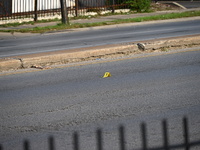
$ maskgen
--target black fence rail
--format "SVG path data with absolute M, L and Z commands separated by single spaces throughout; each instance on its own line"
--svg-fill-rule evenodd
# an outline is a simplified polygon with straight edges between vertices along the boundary
M 194 147 L 197 147 L 197 145 L 200 149 L 200 139 L 196 141 L 190 141 L 189 134 L 188 119 L 185 117 L 184 116 L 182 124 L 183 136 L 184 137 L 182 143 L 175 144 L 173 145 L 169 143 L 168 126 L 167 120 L 164 119 L 162 122 L 162 131 L 163 143 L 161 146 L 155 147 L 149 147 L 147 143 L 148 143 L 147 134 L 147 127 L 146 123 L 142 122 L 140 126 L 141 138 L 141 144 L 142 142 L 141 148 L 131 148 L 131 150 L 163 150 L 180 149 L 189 150 Z M 122 125 L 120 125 L 118 129 L 119 146 L 119 150 L 127 150 L 126 144 L 125 127 Z M 96 130 L 96 149 L 99 150 L 104 150 L 104 142 L 102 128 L 101 130 L 100 128 Z M 80 137 L 78 132 L 74 132 L 72 136 L 72 149 L 75 150 L 81 150 L 80 143 Z M 50 136 L 48 139 L 48 150 L 56 150 L 55 144 L 55 140 L 53 136 Z M 29 141 L 27 140 L 26 139 L 23 143 L 23 150 L 31 150 L 31 146 Z M 1 144 L 0 146 L 0 150 L 3 150 L 3 146 Z
M 61 17 L 61 9 L 60 0 L 0 0 L 0 21 L 7 20 L 26 19 L 33 20 L 37 21 L 37 19 L 52 18 L 57 18 Z M 126 3 L 127 0 L 66 0 L 66 5 L 69 17 L 71 17 L 81 15 L 87 15 L 88 12 L 95 12 L 100 11 L 111 10 L 113 13 L 115 9 L 124 9 L 128 8 L 127 4 Z

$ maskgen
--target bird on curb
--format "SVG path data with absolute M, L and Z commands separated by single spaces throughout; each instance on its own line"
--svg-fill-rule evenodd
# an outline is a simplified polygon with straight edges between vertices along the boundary
M 138 49 L 143 50 L 144 52 L 145 48 L 145 45 L 141 43 L 137 43 Z

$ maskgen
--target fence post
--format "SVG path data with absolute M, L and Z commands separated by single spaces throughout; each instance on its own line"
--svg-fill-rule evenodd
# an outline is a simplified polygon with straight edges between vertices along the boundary
M 186 117 L 184 117 L 183 120 L 183 129 L 184 133 L 183 137 L 184 135 L 184 140 L 185 150 L 189 150 L 189 141 L 188 128 L 188 122 Z
M 168 138 L 168 133 L 167 129 L 168 131 L 167 122 L 166 120 L 163 120 L 162 125 L 163 123 L 163 136 L 164 144 L 164 148 L 165 150 L 169 150 L 169 146 L 167 145 L 169 145 Z
M 77 18 L 78 15 L 78 0 L 75 0 L 75 14 Z
M 66 5 L 66 0 L 60 0 L 61 7 L 62 21 L 63 24 L 69 24 L 68 13 L 68 11 Z
M 143 150 L 147 150 L 147 137 L 146 128 L 146 124 L 143 122 L 141 125 L 141 130 L 142 144 Z
M 73 150 L 79 150 L 79 137 L 77 132 L 74 132 L 73 137 Z
M 55 150 L 54 141 L 54 139 L 51 135 L 48 140 L 50 141 L 48 141 L 49 143 L 49 150 Z
M 124 127 L 122 125 L 119 127 L 119 131 L 120 145 L 120 150 L 126 150 L 125 145 L 125 140 Z
M 35 11 L 34 21 L 36 22 L 38 19 L 37 8 L 37 4 L 38 0 L 35 0 L 34 13 Z
M 97 141 L 97 150 L 103 150 L 103 146 L 102 142 L 103 144 L 102 137 L 102 133 L 101 129 L 98 129 L 96 133 L 97 133 L 97 137 L 96 135 Z
M 114 8 L 115 2 L 115 0 L 112 0 L 112 6 L 113 4 L 112 9 L 112 13 L 116 12 L 115 11 L 115 6 Z
M 29 143 L 26 139 L 24 142 L 24 150 L 29 150 L 30 148 L 29 147 Z

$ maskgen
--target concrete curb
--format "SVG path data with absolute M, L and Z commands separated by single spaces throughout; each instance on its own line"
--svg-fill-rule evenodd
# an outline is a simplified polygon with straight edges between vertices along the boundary
M 160 3 L 166 4 L 170 4 L 180 8 L 186 10 L 187 8 L 177 2 L 171 1 L 161 1 Z
M 178 7 L 182 8 L 183 9 L 188 9 L 182 5 L 180 5 L 180 4 L 176 2 L 171 2 Z
M 6 71 L 16 69 L 14 70 L 22 68 L 20 60 L 11 58 L 7 58 L 3 59 L 0 59 L 0 71 Z
M 139 43 L 141 43 L 145 44 L 145 51 L 142 51 L 138 49 L 137 43 L 133 42 L 129 43 L 118 44 L 110 45 L 100 46 L 85 48 L 66 50 L 59 51 L 53 52 L 43 53 L 28 55 L 24 55 L 15 57 L 3 58 L 0 59 L 0 71 L 3 72 L 1 71 L 15 70 L 23 68 L 33 68 L 31 67 L 37 68 L 36 65 L 37 66 L 43 66 L 38 68 L 41 69 L 52 65 L 63 64 L 78 62 L 90 60 L 96 60 L 94 59 L 110 56 L 115 57 L 115 56 L 132 54 L 137 53 L 145 53 L 152 52 L 156 50 L 170 49 L 176 47 L 187 47 L 193 45 L 200 45 L 200 35 L 194 35 L 192 36 L 188 36 L 172 38 L 168 38 L 157 40 L 140 41 Z

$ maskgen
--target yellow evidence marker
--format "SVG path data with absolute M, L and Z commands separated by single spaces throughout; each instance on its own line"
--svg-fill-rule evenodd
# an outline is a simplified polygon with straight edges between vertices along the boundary
M 110 77 L 111 77 L 111 76 L 110 72 L 105 72 L 104 76 L 103 77 L 103 78 Z

